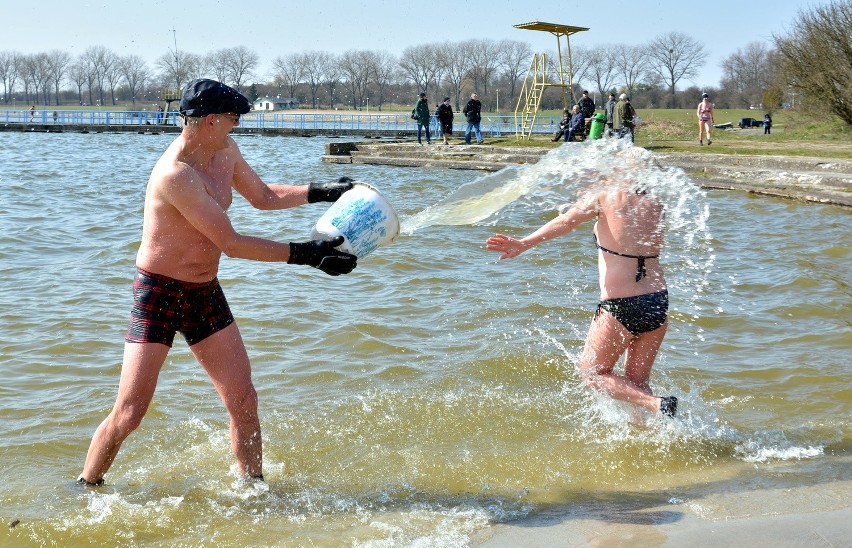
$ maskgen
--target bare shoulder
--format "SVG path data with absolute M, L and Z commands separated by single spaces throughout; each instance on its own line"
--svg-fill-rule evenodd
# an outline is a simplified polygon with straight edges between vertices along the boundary
M 601 191 L 589 191 L 580 195 L 573 207 L 580 212 L 586 214 L 596 214 L 601 210 L 602 200 L 605 196 L 605 192 Z

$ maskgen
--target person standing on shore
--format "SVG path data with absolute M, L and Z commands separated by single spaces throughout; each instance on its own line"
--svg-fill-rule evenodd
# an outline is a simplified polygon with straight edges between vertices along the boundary
M 712 144 L 711 135 L 711 130 L 713 123 L 713 104 L 710 102 L 708 93 L 703 93 L 702 100 L 698 105 L 696 113 L 697 113 L 699 124 L 699 142 L 700 146 L 703 146 L 703 137 L 706 132 L 707 142 L 708 146 Z
M 615 93 L 610 92 L 608 101 L 605 106 L 605 110 L 607 118 L 607 135 L 612 136 L 613 132 L 613 128 L 614 110 L 617 103 Z
M 471 130 L 475 131 L 475 133 L 477 144 L 482 144 L 483 140 L 480 127 L 481 121 L 481 111 L 482 105 L 478 98 L 478 94 L 474 92 L 471 94 L 471 98 L 465 106 L 463 112 L 467 120 L 467 127 L 465 133 L 465 143 L 469 145 L 471 144 Z
M 590 118 L 594 116 L 595 110 L 595 104 L 593 99 L 589 97 L 589 93 L 586 89 L 582 92 L 582 96 L 578 102 L 577 105 L 585 118 Z
M 444 97 L 443 101 L 437 108 L 435 113 L 439 121 L 443 141 L 445 145 L 449 145 L 449 139 L 452 135 L 454 114 L 450 101 L 450 97 Z
M 30 111 L 30 121 L 28 122 L 32 123 L 34 121 L 35 111 L 35 107 L 36 106 L 32 105 Z
M 764 135 L 772 134 L 771 133 L 772 119 L 770 114 L 766 113 L 764 117 L 763 123 L 764 129 Z
M 631 188 L 608 181 L 609 188 L 590 192 L 575 203 L 567 212 L 556 217 L 528 236 L 518 239 L 498 233 L 486 241 L 486 249 L 502 253 L 500 260 L 513 258 L 536 245 L 569 233 L 587 220 L 596 220 L 594 233 L 598 256 L 601 297 L 588 332 L 579 366 L 583 381 L 591 388 L 605 392 L 612 398 L 626 402 L 655 413 L 671 416 L 676 414 L 677 398 L 673 396 L 658 397 L 653 394 L 649 382 L 652 367 L 668 326 L 668 295 L 666 281 L 658 259 L 663 241 L 663 204 L 641 187 Z M 614 374 L 614 369 L 622 354 L 626 354 L 623 375 Z
M 141 241 L 136 260 L 136 274 L 133 286 L 133 305 L 125 341 L 123 362 L 115 406 L 95 431 L 78 482 L 87 485 L 100 485 L 125 439 L 139 426 L 153 397 L 158 376 L 178 331 L 184 336 L 194 356 L 208 374 L 230 417 L 231 444 L 241 475 L 262 479 L 262 445 L 257 396 L 251 378 L 251 369 L 247 351 L 217 277 L 222 253 L 233 258 L 310 265 L 334 276 L 350 273 L 357 263 L 356 256 L 336 250 L 344 238 L 284 243 L 241 234 L 234 229 L 227 212 L 236 191 L 258 210 L 279 210 L 314 202 L 333 202 L 353 186 L 350 178 L 301 186 L 264 183 L 247 163 L 230 133 L 250 107 L 249 100 L 232 88 L 214 80 L 202 79 L 189 82 L 181 94 L 180 111 L 184 123 L 181 134 L 172 142 L 154 166 L 146 190 Z
M 430 130 L 431 114 L 428 104 L 428 100 L 425 92 L 421 92 L 413 110 L 413 115 L 417 123 L 417 139 L 419 144 L 422 145 L 421 137 L 423 128 L 425 127 L 425 136 L 428 144 L 431 145 L 431 135 Z
M 636 114 L 631 104 L 628 96 L 623 92 L 619 97 L 619 101 L 616 103 L 613 114 L 613 126 L 617 137 L 621 138 L 629 134 L 631 142 L 634 142 L 634 124 L 633 119 Z

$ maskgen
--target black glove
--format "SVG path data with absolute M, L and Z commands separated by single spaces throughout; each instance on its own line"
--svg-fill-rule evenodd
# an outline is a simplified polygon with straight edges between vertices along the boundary
M 322 183 L 310 183 L 308 193 L 308 203 L 323 202 L 334 202 L 338 200 L 343 193 L 349 190 L 353 187 L 353 179 L 345 176 L 333 181 Z
M 290 242 L 290 255 L 288 263 L 292 264 L 307 265 L 317 268 L 330 275 L 335 276 L 349 273 L 356 267 L 357 259 L 355 255 L 334 249 L 345 241 L 342 235 L 331 239 L 321 239 L 300 243 Z

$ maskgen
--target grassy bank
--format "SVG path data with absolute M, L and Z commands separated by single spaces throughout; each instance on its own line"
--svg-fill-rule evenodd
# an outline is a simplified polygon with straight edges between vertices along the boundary
M 713 153 L 717 154 L 805 156 L 852 159 L 852 127 L 831 116 L 817 116 L 786 110 L 773 112 L 772 134 L 764 135 L 762 128 L 739 129 L 736 125 L 741 118 L 763 119 L 763 111 L 742 109 L 716 110 L 715 124 L 733 123 L 733 129 L 713 129 L 713 146 L 698 147 L 697 138 L 697 118 L 694 109 L 640 109 L 638 114 L 642 120 L 635 133 L 636 144 L 655 152 Z M 535 146 L 551 148 L 561 144 L 549 142 L 550 135 L 535 136 L 531 141 L 517 139 L 513 134 L 497 138 L 485 136 L 488 144 L 499 146 Z M 411 108 L 392 106 L 382 110 L 358 111 L 351 109 L 316 111 L 305 109 L 287 112 L 294 114 L 321 112 L 343 114 L 407 114 Z M 98 107 L 47 107 L 51 110 L 102 110 Z M 540 112 L 539 117 L 558 118 L 562 114 L 558 109 Z M 459 137 L 464 129 L 463 115 L 456 113 L 458 127 L 456 132 Z M 132 107 L 125 105 L 103 108 L 103 110 L 125 110 Z M 495 116 L 494 112 L 485 112 L 484 117 Z M 513 113 L 500 111 L 503 117 Z M 12 108 L 0 106 L 0 111 Z
M 748 117 L 762 120 L 764 112 L 752 110 L 718 110 L 715 114 L 715 124 L 733 123 L 733 129 L 713 129 L 713 146 L 699 146 L 697 134 L 697 118 L 694 109 L 648 109 L 637 111 L 642 121 L 635 131 L 635 144 L 656 152 L 678 152 L 746 155 L 768 155 L 801 156 L 852 159 L 852 128 L 834 117 L 820 118 L 792 111 L 773 112 L 773 124 L 770 135 L 765 135 L 762 128 L 739 129 L 736 125 L 740 119 Z M 501 138 L 488 139 L 488 144 L 511 146 L 528 146 L 555 147 L 562 143 L 551 143 L 548 136 L 535 137 L 530 141 L 518 141 L 513 135 Z M 554 116 L 559 113 L 555 111 L 544 111 L 542 116 Z

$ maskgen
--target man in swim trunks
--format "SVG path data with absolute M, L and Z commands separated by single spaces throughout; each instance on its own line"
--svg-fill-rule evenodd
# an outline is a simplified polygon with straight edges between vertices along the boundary
M 211 379 L 229 414 L 232 448 L 241 474 L 262 479 L 262 440 L 249 359 L 239 331 L 216 276 L 222 254 L 235 258 L 311 265 L 335 276 L 348 273 L 356 266 L 356 256 L 335 250 L 343 238 L 287 244 L 237 233 L 227 214 L 235 190 L 256 208 L 267 210 L 285 209 L 312 202 L 333 202 L 353 186 L 348 178 L 302 186 L 264 183 L 247 163 L 229 132 L 250 109 L 250 102 L 237 91 L 219 82 L 204 79 L 191 81 L 184 89 L 179 109 L 184 120 L 183 129 L 154 166 L 147 185 L 141 243 L 136 259 L 137 271 L 133 287 L 133 306 L 125 344 L 122 369 L 115 406 L 94 433 L 79 482 L 90 485 L 101 484 L 124 440 L 139 426 L 153 397 L 159 373 L 178 331 L 183 334 L 192 352 Z
M 584 381 L 591 387 L 605 392 L 612 397 L 651 411 L 673 416 L 676 412 L 677 400 L 674 396 L 660 397 L 653 395 L 649 382 L 652 366 L 667 329 L 668 296 L 666 282 L 658 258 L 663 239 L 663 205 L 642 189 L 609 189 L 589 193 L 569 209 L 525 238 L 517 239 L 498 233 L 487 240 L 486 249 L 502 252 L 500 259 L 512 258 L 541 243 L 569 233 L 585 221 L 596 219 L 594 234 L 599 253 L 598 262 L 600 276 L 601 300 L 590 325 L 580 363 L 580 370 Z M 626 351 L 624 376 L 613 373 L 616 363 Z

